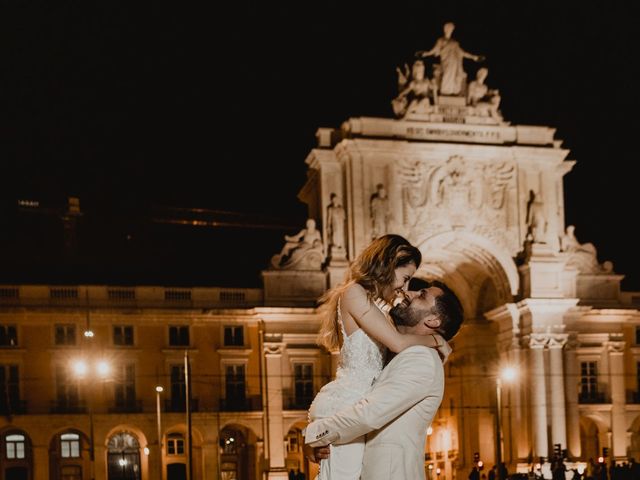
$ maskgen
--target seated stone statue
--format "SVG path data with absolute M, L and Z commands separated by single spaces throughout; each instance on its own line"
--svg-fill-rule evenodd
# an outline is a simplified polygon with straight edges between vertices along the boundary
M 401 117 L 410 114 L 427 114 L 432 101 L 436 103 L 437 95 L 436 86 L 434 82 L 425 76 L 425 66 L 423 60 L 416 60 L 412 67 L 410 78 L 406 64 L 404 72 L 397 68 L 398 77 L 399 93 L 397 97 L 392 100 L 392 106 L 396 116 Z
M 273 256 L 271 262 L 271 266 L 276 269 L 311 270 L 320 270 L 324 259 L 321 231 L 317 230 L 315 220 L 309 218 L 306 223 L 306 227 L 296 234 L 292 236 L 286 235 L 284 237 L 286 243 L 279 254 Z
M 475 80 L 471 81 L 468 86 L 467 95 L 467 102 L 470 106 L 474 107 L 476 115 L 481 116 L 488 116 L 499 119 L 501 116 L 498 110 L 501 98 L 497 89 L 491 89 L 484 83 L 488 74 L 488 68 L 482 67 L 477 72 Z
M 591 243 L 580 243 L 575 236 L 575 225 L 570 225 L 565 228 L 565 233 L 560 239 L 560 243 L 561 251 L 565 252 L 569 254 L 569 259 L 566 265 L 575 267 L 582 273 L 595 273 L 605 271 L 605 268 L 598 263 L 596 247 Z

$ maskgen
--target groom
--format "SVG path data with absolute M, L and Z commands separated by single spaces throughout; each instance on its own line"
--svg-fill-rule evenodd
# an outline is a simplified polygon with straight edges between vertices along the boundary
M 312 422 L 306 429 L 305 443 L 315 448 L 315 458 L 327 458 L 327 449 L 318 448 L 334 443 L 347 443 L 360 436 L 367 435 L 361 480 L 403 480 L 424 479 L 424 449 L 426 432 L 441 402 L 444 388 L 444 374 L 442 362 L 436 349 L 419 346 L 412 346 L 397 354 L 382 371 L 369 392 L 360 402 L 330 417 Z M 400 332 L 427 335 L 437 332 L 448 341 L 459 331 L 463 318 L 462 306 L 453 292 L 444 283 L 432 282 L 429 287 L 416 292 L 407 292 L 405 301 L 391 309 L 390 314 Z

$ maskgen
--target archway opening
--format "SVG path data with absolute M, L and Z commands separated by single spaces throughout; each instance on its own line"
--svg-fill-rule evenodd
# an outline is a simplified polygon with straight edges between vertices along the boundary
M 0 478 L 7 480 L 30 480 L 32 476 L 33 463 L 32 456 L 31 441 L 25 432 L 20 430 L 4 431 L 0 437 L 0 463 L 2 470 L 0 473 Z
M 128 432 L 123 431 L 115 434 L 110 437 L 108 443 L 107 461 L 108 465 L 108 480 L 140 480 L 141 476 L 140 453 L 140 445 L 138 440 L 135 436 Z
M 597 423 L 592 419 L 588 417 L 582 417 L 580 421 L 580 436 L 581 450 L 583 458 L 588 463 L 593 463 L 597 462 L 598 458 L 601 454 L 602 448 L 607 445 L 602 441 L 603 434 L 606 435 L 606 432 L 602 432 Z

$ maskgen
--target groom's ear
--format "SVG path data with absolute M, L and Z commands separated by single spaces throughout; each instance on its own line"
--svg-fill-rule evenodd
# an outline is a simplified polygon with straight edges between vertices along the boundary
M 431 329 L 436 330 L 440 328 L 442 324 L 442 322 L 441 318 L 437 315 L 429 315 L 424 321 L 424 323 L 427 327 Z

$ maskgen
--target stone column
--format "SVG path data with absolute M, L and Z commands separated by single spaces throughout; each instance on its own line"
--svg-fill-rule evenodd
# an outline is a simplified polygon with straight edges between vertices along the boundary
M 282 362 L 282 354 L 283 344 L 279 343 L 264 342 L 264 352 L 266 359 L 266 393 L 268 418 L 267 423 L 268 460 L 268 480 L 288 480 L 288 475 L 286 470 L 285 461 L 283 421 Z
M 576 339 L 570 339 L 564 349 L 565 355 L 566 374 L 565 391 L 567 414 L 567 448 L 571 457 L 576 458 L 581 457 L 580 429 L 578 403 L 578 388 L 580 376 L 577 353 L 576 349 L 578 344 Z
M 544 363 L 544 348 L 548 340 L 546 336 L 540 335 L 532 335 L 530 341 L 530 362 L 533 385 L 531 387 L 531 391 L 532 395 L 531 399 L 532 427 L 534 440 L 533 447 L 534 457 L 548 457 L 547 416 L 546 393 L 546 383 Z
M 567 340 L 568 335 L 564 334 L 555 334 L 550 337 L 548 346 L 550 351 L 550 387 L 551 391 L 550 400 L 551 426 L 552 444 L 561 444 L 561 448 L 567 448 L 566 418 L 565 403 L 565 389 L 563 361 L 563 354 L 562 349 Z
M 613 457 L 617 459 L 626 459 L 627 449 L 627 440 L 625 414 L 625 400 L 624 367 L 623 357 L 625 341 L 610 341 L 608 344 L 609 368 L 612 410 L 611 408 L 612 442 Z
M 529 424 L 525 410 L 526 402 L 526 392 L 529 390 L 530 386 L 526 380 L 527 376 L 526 372 L 523 368 L 519 373 L 519 377 L 516 383 L 511 390 L 512 394 L 511 399 L 511 409 L 513 412 L 510 419 L 510 434 L 514 437 L 510 440 L 513 444 L 514 460 L 526 458 L 530 452 L 529 437 Z M 514 342 L 511 353 L 511 363 L 518 366 L 523 365 L 526 351 L 523 350 L 518 342 Z

